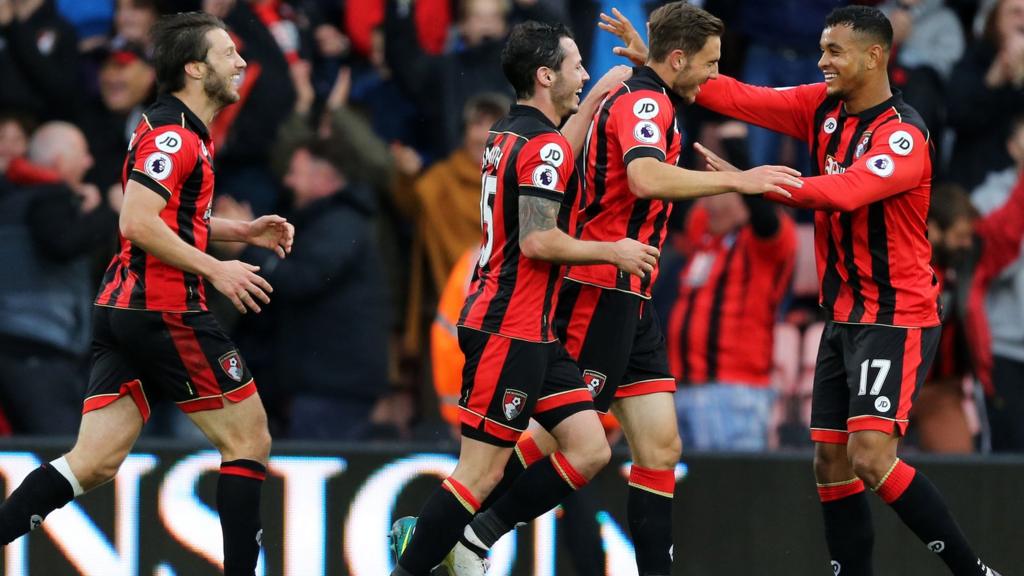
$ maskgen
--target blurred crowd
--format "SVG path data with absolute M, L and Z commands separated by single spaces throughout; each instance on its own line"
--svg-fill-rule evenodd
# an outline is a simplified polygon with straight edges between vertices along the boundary
M 156 93 L 149 28 L 162 13 L 201 9 L 223 18 L 248 66 L 240 83 L 241 101 L 218 115 L 210 129 L 217 146 L 215 215 L 242 219 L 279 212 L 296 224 L 296 245 L 286 261 L 252 247 L 216 245 L 217 255 L 258 264 L 276 290 L 262 314 L 239 317 L 224 302 L 211 302 L 250 365 L 278 438 L 360 440 L 400 438 L 450 440 L 462 364 L 453 332 L 479 244 L 480 161 L 490 126 L 511 106 L 513 94 L 499 67 L 503 40 L 512 24 L 529 18 L 571 25 L 592 78 L 621 62 L 610 52 L 616 38 L 596 30 L 597 15 L 616 7 L 638 24 L 658 2 L 607 0 L 0 0 L 0 270 L 0 432 L 7 434 L 73 434 L 77 426 L 88 366 L 90 306 L 100 274 L 115 249 L 122 168 L 130 134 Z M 945 325 L 938 358 L 915 406 L 909 442 L 928 452 L 1024 451 L 1024 263 L 1019 256 L 1024 226 L 1024 0 L 886 0 L 874 3 L 888 14 L 896 31 L 890 78 L 929 125 L 937 159 L 929 227 L 937 281 L 942 282 Z M 653 301 L 668 331 L 684 443 L 696 450 L 760 450 L 809 445 L 807 428 L 813 368 L 820 330 L 810 217 L 722 196 L 676 207 Z M 703 0 L 702 5 L 727 23 L 721 71 L 754 84 L 784 86 L 820 81 L 818 39 L 825 16 L 840 0 Z M 741 167 L 780 162 L 810 172 L 803 145 L 695 108 L 683 111 L 687 141 L 700 141 Z M 186 435 L 175 409 L 163 407 L 148 428 L 152 435 Z M 771 274 L 769 289 L 753 291 L 725 282 L 728 275 Z M 707 325 L 732 325 L 744 336 L 713 340 Z

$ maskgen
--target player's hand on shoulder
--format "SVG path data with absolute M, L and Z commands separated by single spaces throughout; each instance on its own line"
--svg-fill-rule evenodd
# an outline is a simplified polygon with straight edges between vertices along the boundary
M 640 277 L 652 272 L 657 263 L 660 251 L 654 247 L 629 238 L 623 238 L 613 243 L 612 247 L 615 265 L 622 271 Z
M 602 98 L 610 92 L 615 89 L 615 87 L 629 79 L 632 75 L 632 68 L 624 65 L 617 65 L 608 70 L 591 88 L 591 93 Z
M 793 196 L 781 186 L 796 188 L 801 188 L 803 184 L 799 177 L 801 172 L 789 167 L 765 165 L 750 169 L 740 173 L 741 178 L 738 182 L 737 191 L 744 194 L 755 194 L 774 193 L 788 198 Z
M 257 274 L 260 267 L 236 260 L 218 262 L 213 272 L 206 279 L 221 293 L 228 298 L 239 312 L 244 314 L 251 310 L 258 313 L 261 311 L 259 302 L 266 304 L 270 302 L 269 295 L 273 290 L 269 282 Z

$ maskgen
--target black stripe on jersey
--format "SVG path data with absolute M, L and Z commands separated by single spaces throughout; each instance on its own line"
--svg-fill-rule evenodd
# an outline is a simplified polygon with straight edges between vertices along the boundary
M 660 247 L 666 228 L 666 223 L 670 207 L 668 202 L 662 201 L 662 209 L 653 223 L 653 230 L 648 244 L 656 248 Z M 650 287 L 652 275 L 646 274 L 641 281 L 640 289 L 641 293 L 646 293 Z
M 161 184 L 145 173 L 133 168 L 129 167 L 129 171 L 128 180 L 134 181 L 153 191 L 160 196 L 166 201 L 171 199 L 171 191 Z
M 198 158 L 192 171 L 181 187 L 178 210 L 176 216 L 178 227 L 179 237 L 191 246 L 195 246 L 194 218 L 197 210 L 197 202 L 202 190 L 204 182 L 204 166 L 201 158 Z M 190 310 L 199 310 L 199 279 L 197 275 L 183 271 L 186 308 Z
M 634 201 L 630 217 L 628 221 L 625 237 L 640 241 L 639 236 L 648 214 L 653 201 L 645 199 L 638 199 Z M 616 281 L 616 287 L 621 290 L 630 291 L 632 275 L 620 272 Z M 649 281 L 650 273 L 646 273 L 643 279 Z
M 460 324 L 464 323 L 467 315 L 472 308 L 476 301 L 484 292 L 484 285 L 479 283 L 475 292 L 469 294 L 463 306 L 458 322 Z M 507 144 L 503 139 L 499 144 L 499 140 L 508 135 L 501 133 L 490 132 L 486 146 L 488 149 L 493 147 L 497 144 L 504 155 L 504 150 Z M 482 272 L 489 268 L 489 262 L 480 262 L 474 268 L 472 282 L 475 283 L 479 281 Z M 484 191 L 481 189 L 482 200 L 486 202 L 487 198 L 483 197 Z M 491 208 L 493 211 L 493 204 Z
M 722 270 L 715 287 L 709 318 L 710 324 L 708 329 L 706 351 L 707 373 L 707 381 L 712 382 L 717 379 L 719 346 L 719 342 L 722 326 L 722 308 L 725 297 L 725 292 L 730 279 L 730 270 L 733 258 L 737 252 L 738 242 L 734 242 L 725 257 Z
M 811 140 L 812 147 L 811 152 L 812 175 L 816 176 L 822 175 L 819 166 L 819 152 L 820 142 L 819 133 L 829 112 L 833 110 L 838 102 L 837 99 L 827 97 L 818 107 L 815 112 L 814 123 L 815 132 Z
M 128 269 L 136 274 L 137 280 L 132 289 L 129 299 L 129 307 L 142 309 L 146 307 L 146 290 L 147 254 L 140 248 L 134 244 L 131 244 L 129 263 Z M 121 283 L 122 288 L 127 278 L 124 278 Z M 116 304 L 116 296 L 114 301 Z
M 844 263 L 847 269 L 848 283 L 851 288 L 853 302 L 849 318 L 849 322 L 860 322 L 865 312 L 861 280 L 856 266 L 855 259 L 852 219 L 851 213 L 844 213 L 840 218 L 843 228 L 843 248 L 845 252 Z M 855 160 L 856 149 L 864 134 L 874 121 L 874 117 L 860 118 L 851 138 L 848 142 L 846 153 L 842 166 L 849 167 Z
M 838 271 L 839 258 L 838 249 L 833 237 L 832 230 L 831 216 L 826 214 L 826 228 L 824 233 L 828 243 L 828 253 L 826 257 L 826 265 L 822 281 L 822 295 L 823 305 L 830 310 L 838 297 L 842 281 Z M 837 118 L 837 127 L 831 135 L 825 150 L 825 157 L 835 154 L 841 141 L 846 117 L 840 114 Z M 818 166 L 819 160 L 816 156 L 813 161 L 816 170 L 820 173 Z M 819 140 L 815 137 L 815 148 Z M 821 114 L 823 119 L 828 110 Z M 820 113 L 823 108 L 818 108 Z
M 629 88 L 624 88 L 615 94 L 607 98 L 600 110 L 595 126 L 596 132 L 596 148 L 593 187 L 593 197 L 585 208 L 584 217 L 579 219 L 576 237 L 579 237 L 585 223 L 601 211 L 601 201 L 606 191 L 606 183 L 608 163 L 608 145 L 607 124 L 609 120 L 611 106 L 623 95 L 629 93 Z M 584 162 L 589 164 L 589 148 Z
M 878 295 L 878 308 L 875 322 L 882 324 L 894 324 L 896 297 L 896 291 L 891 282 L 889 252 L 887 236 L 887 227 L 884 202 L 875 202 L 868 207 L 868 232 L 867 239 L 872 262 L 872 280 L 877 287 Z M 895 114 L 875 126 L 876 131 L 880 126 L 898 118 Z
M 568 328 L 579 297 L 581 293 L 582 284 L 572 281 L 567 281 L 562 284 L 556 309 L 556 337 L 561 341 L 563 345 L 567 342 L 568 334 Z M 580 337 L 585 338 L 585 334 Z
M 681 328 L 679 342 L 679 353 L 681 360 L 681 369 L 680 380 L 684 382 L 691 382 L 691 368 L 689 360 L 689 345 L 694 306 L 699 291 L 691 287 L 688 295 Z
M 518 189 L 518 171 L 510 168 L 517 165 L 519 153 L 529 140 L 517 137 L 507 155 L 502 184 L 504 236 L 503 256 L 497 279 L 497 290 L 489 304 L 481 325 L 484 332 L 499 332 L 516 285 L 520 256 L 519 245 L 519 194 L 508 193 Z

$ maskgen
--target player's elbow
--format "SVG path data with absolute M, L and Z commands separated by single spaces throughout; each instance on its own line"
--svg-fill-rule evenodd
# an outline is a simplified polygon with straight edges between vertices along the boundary
M 521 253 L 527 258 L 539 260 L 546 260 L 549 254 L 547 243 L 544 240 L 543 235 L 537 232 L 533 232 L 520 239 L 519 244 Z
M 119 217 L 119 229 L 122 236 L 128 240 L 134 243 L 137 239 L 140 233 L 140 228 L 142 227 L 137 218 L 126 212 L 123 210 Z

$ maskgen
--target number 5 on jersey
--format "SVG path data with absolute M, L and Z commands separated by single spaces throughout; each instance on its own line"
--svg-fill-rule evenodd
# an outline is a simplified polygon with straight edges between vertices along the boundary
M 485 174 L 482 179 L 481 208 L 481 224 L 483 232 L 485 236 L 485 242 L 480 252 L 479 261 L 479 266 L 482 267 L 489 261 L 493 248 L 494 235 L 493 226 L 493 207 L 497 190 L 497 177 L 493 175 L 487 175 Z

